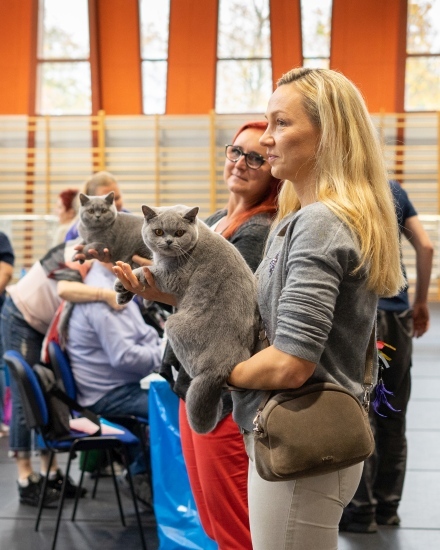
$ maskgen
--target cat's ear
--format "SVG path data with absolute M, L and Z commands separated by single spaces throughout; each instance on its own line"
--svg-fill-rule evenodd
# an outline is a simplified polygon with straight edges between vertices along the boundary
M 90 200 L 88 196 L 82 193 L 80 193 L 79 196 L 80 202 L 82 206 L 85 206 Z
M 189 223 L 194 223 L 197 215 L 199 211 L 199 207 L 195 207 L 190 209 L 183 215 L 183 218 L 191 222 Z
M 151 208 L 146 205 L 142 205 L 142 211 L 145 217 L 146 221 L 150 221 L 152 219 L 157 216 L 157 213 Z
M 107 194 L 104 198 L 105 202 L 110 205 L 113 204 L 115 193 L 116 192 L 112 191 L 111 192 Z

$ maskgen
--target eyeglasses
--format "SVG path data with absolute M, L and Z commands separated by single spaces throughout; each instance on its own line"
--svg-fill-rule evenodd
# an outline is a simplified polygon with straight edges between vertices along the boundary
M 231 145 L 225 145 L 225 154 L 228 159 L 234 163 L 238 162 L 241 157 L 244 156 L 246 164 L 249 168 L 254 169 L 259 169 L 263 164 L 266 160 L 263 156 L 253 151 L 249 153 L 244 153 L 243 149 L 239 146 Z

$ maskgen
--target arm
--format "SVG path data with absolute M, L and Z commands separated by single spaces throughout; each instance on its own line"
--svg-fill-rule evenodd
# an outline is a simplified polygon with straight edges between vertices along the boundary
M 413 309 L 414 336 L 418 338 L 428 330 L 429 326 L 428 293 L 432 267 L 433 251 L 433 246 L 418 217 L 416 216 L 411 216 L 404 221 L 403 233 L 415 250 L 416 254 L 416 285 Z
M 113 310 L 120 310 L 124 307 L 116 303 L 116 292 L 107 288 L 93 287 L 79 282 L 67 281 L 62 280 L 57 283 L 57 292 L 60 298 L 67 301 L 75 303 L 96 302 L 106 302 Z
M 238 364 L 233 370 L 227 382 L 238 387 L 263 390 L 282 389 L 297 388 L 303 385 L 312 375 L 317 364 L 288 354 L 277 349 L 273 345 L 269 347 L 256 354 L 246 361 Z
M 118 370 L 133 373 L 138 373 L 140 377 L 145 376 L 160 365 L 162 354 L 162 345 L 157 333 L 153 328 L 145 324 L 141 318 L 138 308 L 135 304 L 131 304 L 122 311 L 116 313 L 99 304 L 88 306 L 90 312 L 89 321 L 93 326 L 101 346 L 107 357 L 109 365 Z
M 13 274 L 13 266 L 10 264 L 6 262 L 2 261 L 0 261 L 0 293 L 1 295 L 4 291 L 7 285 L 11 279 Z
M 153 275 L 147 267 L 144 267 L 144 275 L 149 287 L 146 288 L 137 278 L 133 272 L 130 265 L 119 260 L 113 268 L 113 272 L 118 278 L 126 290 L 128 290 L 140 296 L 146 300 L 159 302 L 173 306 L 177 305 L 177 301 L 174 295 L 162 292 L 156 287 Z

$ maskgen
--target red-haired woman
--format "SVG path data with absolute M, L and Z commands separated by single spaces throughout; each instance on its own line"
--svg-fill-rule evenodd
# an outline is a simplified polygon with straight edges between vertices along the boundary
M 78 189 L 66 189 L 58 195 L 57 203 L 55 209 L 56 214 L 59 219 L 59 224 L 53 238 L 52 246 L 55 246 L 60 243 L 64 242 L 66 234 L 73 222 L 77 214 L 79 204 L 77 202 Z

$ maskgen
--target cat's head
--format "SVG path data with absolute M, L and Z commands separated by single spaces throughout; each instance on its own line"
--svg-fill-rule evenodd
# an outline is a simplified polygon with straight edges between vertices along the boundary
M 96 228 L 105 227 L 111 224 L 116 219 L 117 211 L 114 201 L 114 191 L 112 191 L 104 196 L 88 196 L 82 193 L 79 194 L 80 203 L 79 216 L 84 225 L 89 228 Z
M 152 208 L 143 204 L 142 209 L 144 216 L 144 222 L 142 232 L 143 239 L 149 248 L 158 254 L 164 256 L 179 256 L 184 255 L 196 245 L 198 237 L 198 233 L 197 216 L 199 209 L 198 207 L 189 207 L 182 205 L 178 205 L 170 207 L 164 207 Z

